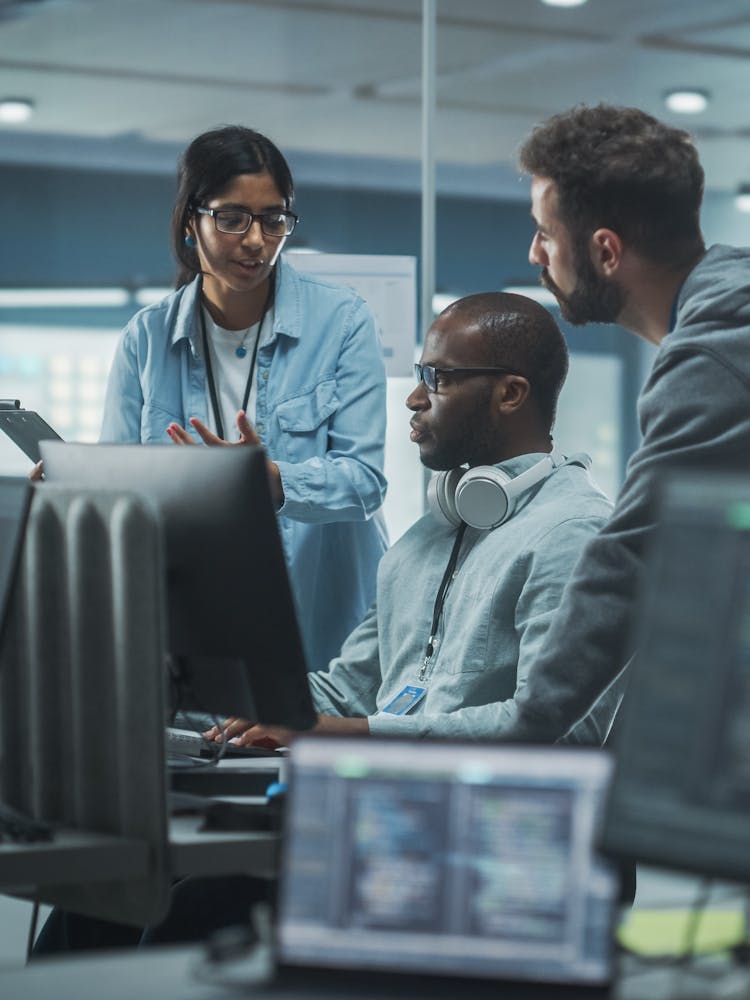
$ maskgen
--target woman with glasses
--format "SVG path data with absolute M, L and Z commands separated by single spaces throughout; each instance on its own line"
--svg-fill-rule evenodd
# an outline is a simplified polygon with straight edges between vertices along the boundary
M 178 266 L 177 291 L 136 314 L 121 335 L 108 385 L 101 441 L 263 446 L 310 669 L 325 666 L 372 602 L 377 563 L 387 544 L 380 509 L 384 495 L 385 373 L 373 317 L 357 294 L 296 272 L 280 252 L 296 224 L 293 180 L 285 158 L 268 138 L 249 128 L 229 125 L 194 138 L 181 158 L 171 238 Z

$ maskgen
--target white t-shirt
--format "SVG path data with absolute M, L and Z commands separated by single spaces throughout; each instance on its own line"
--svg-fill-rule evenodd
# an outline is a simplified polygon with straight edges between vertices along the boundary
M 212 370 L 224 433 L 224 440 L 235 441 L 239 438 L 236 422 L 237 413 L 241 406 L 255 351 L 255 344 L 260 332 L 262 342 L 270 338 L 273 327 L 273 308 L 267 311 L 263 320 L 263 330 L 259 332 L 260 322 L 244 330 L 226 330 L 215 323 L 207 309 L 203 306 L 203 314 Z M 247 405 L 246 412 L 251 424 L 255 421 L 257 394 L 257 358 Z M 208 426 L 214 433 L 218 432 L 210 394 L 209 382 L 207 373 L 207 400 Z M 236 352 L 239 347 L 244 347 L 246 354 L 240 358 Z

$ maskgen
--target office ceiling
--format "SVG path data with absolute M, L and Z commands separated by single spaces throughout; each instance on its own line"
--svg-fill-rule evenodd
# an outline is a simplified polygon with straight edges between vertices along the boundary
M 32 98 L 36 113 L 23 125 L 0 125 L 0 160 L 173 171 L 176 151 L 201 130 L 221 122 L 244 122 L 270 134 L 291 157 L 296 169 L 329 184 L 379 176 L 388 187 L 413 186 L 419 183 L 421 0 L 11 0 L 0 0 L 0 96 Z M 514 168 L 516 146 L 536 121 L 579 101 L 635 104 L 695 133 L 711 188 L 728 191 L 750 181 L 750 7 L 747 0 L 594 0 L 574 9 L 549 8 L 539 0 L 439 0 L 437 147 L 441 186 L 525 196 Z M 668 113 L 662 99 L 669 88 L 689 85 L 711 92 L 708 109 L 695 117 Z

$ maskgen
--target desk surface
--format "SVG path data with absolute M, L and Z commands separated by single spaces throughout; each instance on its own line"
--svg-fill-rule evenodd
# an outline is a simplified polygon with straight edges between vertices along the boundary
M 173 876 L 193 875 L 200 876 L 240 873 L 270 878 L 275 876 L 278 866 L 279 834 L 269 832 L 232 832 L 218 831 L 200 832 L 202 817 L 189 815 L 171 818 L 169 829 L 169 865 Z
M 9 890 L 31 889 L 36 885 L 70 884 L 76 882 L 106 882 L 111 880 L 115 871 L 119 879 L 138 878 L 148 869 L 148 845 L 145 841 L 72 830 L 60 830 L 52 840 L 29 843 L 0 843 L 0 887 Z
M 145 842 L 87 832 L 60 830 L 52 841 L 0 844 L 0 888 L 5 891 L 32 894 L 36 886 L 61 886 L 82 883 L 110 882 L 115 876 L 118 881 L 141 878 L 149 869 L 148 846 Z M 168 853 L 170 873 L 174 876 L 240 873 L 270 878 L 275 876 L 278 866 L 279 835 L 271 832 L 201 832 L 202 817 L 196 816 L 179 816 L 170 819 Z
M 85 831 L 59 830 L 52 840 L 29 843 L 0 843 L 0 890 L 31 894 L 37 886 L 50 887 L 142 878 L 149 870 L 149 848 L 147 842 Z M 277 873 L 279 836 L 266 832 L 201 832 L 202 817 L 189 815 L 172 817 L 169 821 L 168 865 L 172 876 L 225 874 L 239 872 L 262 877 L 273 877 Z M 265 776 L 271 768 L 274 776 L 283 781 L 285 763 L 283 759 L 258 758 L 224 760 L 218 767 L 227 772 L 249 771 Z
M 274 877 L 278 869 L 279 834 L 247 831 L 237 832 L 214 831 L 208 832 L 201 831 L 202 817 L 193 815 L 171 817 L 169 825 L 169 865 L 173 876 L 191 875 L 206 876 L 238 872 L 261 877 Z M 286 776 L 286 761 L 283 756 L 254 758 L 230 758 L 221 761 L 215 771 L 235 774 L 246 772 L 263 776 L 264 788 L 270 773 L 275 780 L 284 781 Z
M 88 957 L 38 961 L 25 968 L 0 970 L 0 996 L 28 1000 L 100 1000 L 105 993 L 108 1000 L 130 1000 L 134 997 L 157 998 L 161 1000 L 225 1000 L 229 997 L 247 995 L 256 1000 L 383 1000 L 383 994 L 368 986 L 365 978 L 355 990 L 345 982 L 322 988 L 312 986 L 248 985 L 258 973 L 245 963 L 232 967 L 207 969 L 203 963 L 201 949 L 165 949 Z M 747 978 L 717 981 L 690 973 L 653 969 L 642 975 L 626 967 L 620 982 L 612 991 L 612 1000 L 741 1000 L 749 995 Z M 476 984 L 471 987 L 472 1000 L 487 998 L 510 1000 L 565 1000 L 576 995 L 574 991 L 536 985 L 507 986 L 496 983 Z M 390 990 L 390 1000 L 455 1000 L 456 986 L 446 979 L 438 994 L 421 986 L 419 979 L 403 979 L 403 987 Z

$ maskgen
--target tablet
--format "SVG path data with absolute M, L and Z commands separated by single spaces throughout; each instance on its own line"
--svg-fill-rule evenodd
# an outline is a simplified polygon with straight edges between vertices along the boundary
M 21 408 L 18 400 L 1 400 L 0 405 L 0 429 L 5 432 L 24 453 L 35 463 L 41 460 L 39 442 L 43 440 L 63 440 L 58 433 L 51 427 L 35 412 Z

